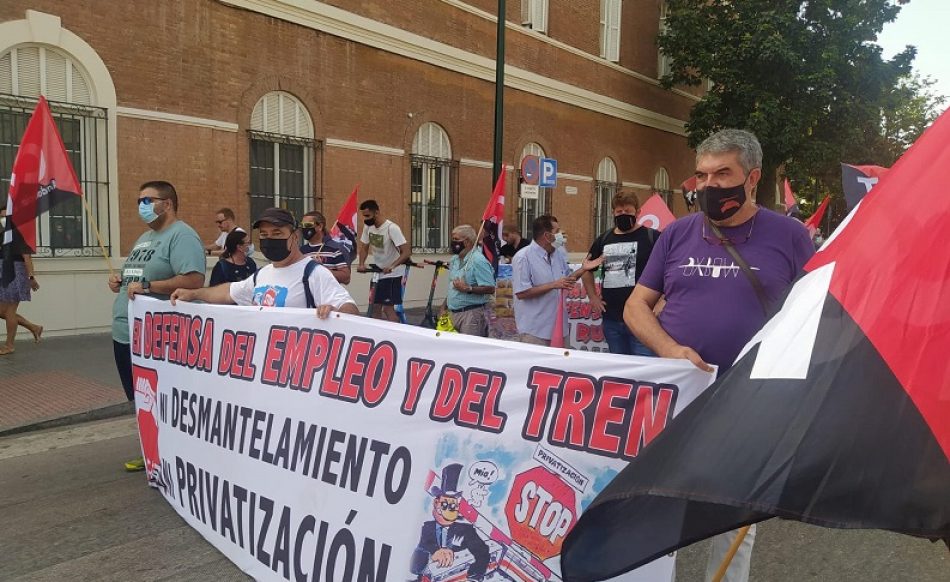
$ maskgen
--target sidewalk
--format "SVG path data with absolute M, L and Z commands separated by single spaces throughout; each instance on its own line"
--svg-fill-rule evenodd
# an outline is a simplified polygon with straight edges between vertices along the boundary
M 131 407 L 126 400 L 115 369 L 111 337 L 108 333 L 44 339 L 38 344 L 24 338 L 18 338 L 15 353 L 0 357 L 0 436 L 30 429 L 108 417 L 131 412 Z
M 0 357 L 0 436 L 41 428 L 70 424 L 132 413 L 132 407 L 126 400 L 115 369 L 111 336 L 107 333 L 43 339 L 38 345 L 23 337 L 18 338 L 15 354 Z M 408 320 L 417 325 L 423 318 L 424 308 L 406 309 Z

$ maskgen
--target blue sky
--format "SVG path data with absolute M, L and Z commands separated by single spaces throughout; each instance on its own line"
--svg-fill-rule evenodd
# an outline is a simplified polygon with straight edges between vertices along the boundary
M 884 56 L 888 59 L 907 45 L 915 45 L 918 50 L 914 65 L 915 69 L 924 76 L 929 76 L 936 80 L 935 91 L 948 97 L 948 102 L 945 106 L 950 105 L 950 41 L 947 37 L 947 26 L 950 21 L 950 0 L 913 0 L 908 4 L 903 6 L 896 21 L 886 25 L 878 40 L 884 51 Z

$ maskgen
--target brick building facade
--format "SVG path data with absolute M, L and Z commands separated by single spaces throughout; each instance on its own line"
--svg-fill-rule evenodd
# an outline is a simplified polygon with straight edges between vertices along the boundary
M 214 210 L 232 207 L 246 228 L 255 209 L 279 203 L 295 210 L 321 209 L 332 218 L 357 183 L 363 198 L 377 198 L 387 215 L 403 226 L 417 253 L 443 253 L 453 224 L 478 222 L 491 188 L 496 0 L 130 0 L 121 4 L 105 0 L 7 0 L 0 7 L 0 186 L 5 192 L 18 136 L 39 92 L 47 95 L 59 117 L 91 207 L 112 255 L 123 256 L 143 229 L 134 201 L 139 183 L 166 178 L 179 188 L 182 215 L 207 241 L 215 238 Z M 631 189 L 645 199 L 654 189 L 668 191 L 693 171 L 682 123 L 697 98 L 687 91 L 662 89 L 656 79 L 661 65 L 655 42 L 661 23 L 662 0 L 508 0 L 504 156 L 508 168 L 518 168 L 525 152 L 558 159 L 558 186 L 532 202 L 519 199 L 517 169 L 508 174 L 508 219 L 525 225 L 546 209 L 560 218 L 574 252 L 583 251 L 608 217 L 604 203 L 617 188 Z M 87 210 L 77 205 L 40 221 L 41 257 L 84 257 L 98 254 Z M 88 257 L 55 264 L 67 272 Z M 675 213 L 683 212 L 681 197 L 669 195 Z

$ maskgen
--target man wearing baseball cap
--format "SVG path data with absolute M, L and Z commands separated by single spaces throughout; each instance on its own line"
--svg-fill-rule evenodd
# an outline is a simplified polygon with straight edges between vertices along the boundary
M 260 250 L 271 263 L 258 271 L 254 276 L 239 282 L 198 289 L 178 289 L 171 296 L 171 302 L 200 300 L 210 303 L 284 307 L 315 308 L 319 318 L 327 318 L 332 310 L 357 315 L 358 310 L 352 298 L 327 269 L 301 253 L 299 236 L 295 219 L 289 211 L 278 208 L 270 208 L 263 211 L 253 225 L 260 235 Z

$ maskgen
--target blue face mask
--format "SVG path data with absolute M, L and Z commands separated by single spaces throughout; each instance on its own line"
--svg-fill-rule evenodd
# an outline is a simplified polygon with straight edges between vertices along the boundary
M 140 203 L 138 207 L 139 217 L 148 224 L 150 224 L 159 218 L 160 215 L 155 212 L 153 201 L 148 203 Z

